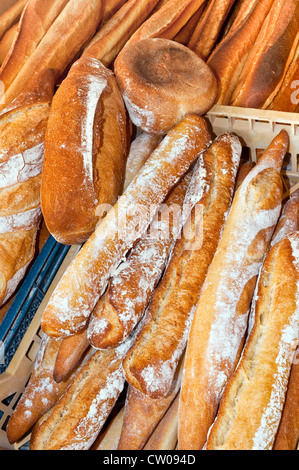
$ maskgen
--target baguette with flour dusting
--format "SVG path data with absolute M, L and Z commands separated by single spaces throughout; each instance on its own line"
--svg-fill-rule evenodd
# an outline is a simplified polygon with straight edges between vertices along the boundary
M 179 449 L 186 449 L 198 450 L 203 448 L 210 427 L 214 421 L 221 395 L 228 379 L 232 374 L 240 357 L 247 329 L 250 306 L 254 293 L 258 275 L 281 212 L 282 200 L 282 182 L 280 173 L 284 157 L 288 149 L 289 139 L 286 131 L 281 131 L 273 140 L 264 154 L 245 179 L 236 193 L 219 245 L 211 265 L 195 311 L 188 342 L 180 402 L 179 423 Z
M 55 290 L 44 312 L 42 320 L 42 327 L 49 336 L 58 337 L 69 336 L 83 329 L 86 325 L 94 308 L 107 286 L 108 281 L 126 254 L 146 231 L 158 208 L 170 191 L 187 171 L 197 158 L 199 154 L 205 150 L 210 143 L 210 135 L 208 131 L 206 122 L 202 117 L 195 115 L 189 115 L 176 126 L 163 140 L 147 161 L 138 175 L 102 221 L 67 269 Z
M 186 196 L 185 203 L 191 203 L 192 210 L 174 247 L 173 252 L 162 279 L 152 297 L 136 340 L 124 361 L 124 367 L 128 382 L 143 393 L 153 398 L 157 399 L 167 394 L 169 390 L 169 385 L 186 344 L 187 339 L 194 309 L 198 301 L 203 284 L 221 236 L 226 217 L 232 201 L 237 173 L 239 165 L 242 147 L 238 138 L 230 134 L 224 134 L 216 139 L 211 146 L 198 161 L 191 183 Z
M 298 295 L 299 267 L 299 232 L 294 232 L 276 244 L 269 252 L 263 265 L 259 281 L 254 311 L 254 324 L 237 368 L 224 391 L 216 421 L 211 428 L 206 446 L 206 450 L 272 450 L 281 418 L 293 360 L 299 338 L 299 299 Z

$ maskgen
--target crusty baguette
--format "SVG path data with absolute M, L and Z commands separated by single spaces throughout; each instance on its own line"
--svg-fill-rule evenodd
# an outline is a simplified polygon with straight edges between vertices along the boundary
M 54 96 L 47 128 L 41 194 L 41 200 L 44 219 L 51 234 L 59 242 L 67 245 L 84 243 L 93 232 L 100 219 L 108 209 L 114 205 L 122 190 L 128 149 L 126 111 L 114 74 L 97 60 L 86 56 L 75 62 Z M 70 159 L 72 163 L 72 171 L 69 171 Z
M 229 21 L 230 25 L 228 31 L 232 32 L 235 29 L 239 27 L 239 26 L 245 19 L 257 2 L 257 0 L 237 0 L 235 7 L 230 17 Z
M 139 331 L 135 342 L 125 358 L 124 365 L 127 381 L 137 389 L 151 397 L 157 399 L 167 394 L 170 382 L 169 378 L 173 376 L 182 353 L 185 348 L 194 309 L 198 301 L 203 284 L 221 236 L 226 219 L 232 200 L 242 149 L 239 139 L 232 134 L 224 134 L 216 139 L 212 145 L 199 159 L 185 199 L 185 204 L 191 202 L 192 210 L 176 242 L 162 280 L 153 294 L 146 312 L 142 327 Z
M 158 451 L 175 450 L 177 443 L 177 435 L 178 417 L 179 397 L 179 393 L 161 420 L 145 445 L 142 450 L 149 451 Z
M 180 401 L 179 432 L 179 450 L 198 450 L 203 448 L 210 427 L 214 420 L 223 389 L 227 381 L 233 372 L 239 359 L 244 342 L 248 321 L 248 315 L 256 284 L 259 271 L 281 212 L 282 198 L 282 184 L 280 172 L 284 157 L 288 148 L 289 139 L 286 131 L 281 131 L 273 140 L 257 164 L 248 175 L 236 193 L 219 245 L 211 265 L 195 311 L 188 341 Z
M 157 213 L 150 225 L 147 234 L 138 241 L 132 249 L 128 257 L 118 268 L 109 282 L 106 292 L 94 309 L 88 327 L 88 336 L 90 344 L 96 349 L 105 349 L 121 343 L 133 330 L 139 322 L 143 315 L 154 290 L 160 280 L 166 265 L 174 243 L 181 230 L 181 223 L 185 196 L 191 179 L 191 173 L 189 172 L 171 192 Z
M 147 20 L 143 24 L 132 36 L 128 43 L 149 38 L 160 38 L 173 39 L 182 28 L 196 12 L 205 1 L 206 0 L 170 0 L 164 5 Z
M 13 43 L 16 38 L 18 29 L 18 23 L 15 23 L 10 29 L 6 31 L 0 41 L 0 66 L 2 65 L 9 52 L 11 47 Z
M 188 46 L 190 48 L 204 60 L 207 60 L 215 46 L 218 40 L 224 24 L 235 1 L 236 0 L 212 0 L 209 4 L 203 15 L 197 25 L 189 41 Z
M 83 52 L 83 56 L 93 57 L 101 61 L 107 67 L 111 65 L 113 61 L 132 35 L 144 22 L 157 4 L 158 0 L 128 0 L 116 13 L 99 31 L 93 38 L 91 42 L 87 46 Z
M 35 254 L 37 235 L 41 220 L 40 194 L 41 178 L 45 134 L 54 88 L 54 74 L 49 70 L 45 70 L 33 78 L 28 87 L 12 104 L 0 113 L 0 232 L 0 305 L 4 304 L 13 294 L 18 286 Z
M 8 104 L 23 90 L 33 73 L 36 73 L 46 68 L 52 68 L 55 72 L 55 79 L 57 83 L 62 75 L 85 45 L 93 36 L 102 18 L 102 0 L 91 0 L 87 2 L 84 0 L 70 0 L 51 26 L 34 51 L 26 62 L 9 88 L 4 94 L 3 98 L 5 103 Z M 1 110 L 4 105 L 0 105 Z
M 131 144 L 129 154 L 127 159 L 124 186 L 125 191 L 139 172 L 151 154 L 157 147 L 161 141 L 161 137 L 156 135 L 145 133 L 147 132 L 143 132 L 135 138 Z
M 23 10 L 26 5 L 28 1 L 29 0 L 18 0 L 7 10 L 0 16 L 0 38 L 3 38 L 2 37 L 6 31 L 10 29 L 19 19 Z
M 93 310 L 99 299 L 106 289 L 108 280 L 129 250 L 147 229 L 153 217 L 155 212 L 172 188 L 195 161 L 197 156 L 201 152 L 209 145 L 210 137 L 205 120 L 199 116 L 189 115 L 168 134 L 147 161 L 140 172 L 118 201 L 114 207 L 102 221 L 67 269 L 55 290 L 44 312 L 42 320 L 42 327 L 49 336 L 69 336 L 79 331 L 85 327 Z
M 128 0 L 103 0 L 103 17 L 101 22 L 100 23 L 99 28 L 112 18 L 123 5 Z
M 189 20 L 183 27 L 176 35 L 173 39 L 175 41 L 187 46 L 196 27 L 199 21 L 202 16 L 208 2 L 204 2 L 193 15 Z
M 112 348 L 106 351 L 94 351 L 86 358 L 71 384 L 43 422 L 37 425 L 30 443 L 30 450 L 88 450 L 95 441 L 125 385 L 125 380 L 122 365 L 122 359 L 132 338 L 117 348 Z
M 254 167 L 254 163 L 252 161 L 248 161 L 242 164 L 241 164 L 238 172 L 237 179 L 235 187 L 235 191 L 237 191 L 249 173 L 253 168 Z
M 2 66 L 0 72 L 0 80 L 4 84 L 5 94 L 18 74 L 38 45 L 50 27 L 70 0 L 29 0 L 23 11 L 19 24 L 16 38 L 11 49 Z
M 255 0 L 251 6 L 251 9 L 237 27 L 232 29 L 218 45 L 211 54 L 207 62 L 217 76 L 219 83 L 219 89 L 218 96 L 216 103 L 220 105 L 226 105 L 230 102 L 231 96 L 237 84 L 248 56 L 254 44 L 267 15 L 272 5 L 274 0 Z
M 8 440 L 12 444 L 21 440 L 31 429 L 39 419 L 51 409 L 56 403 L 70 384 L 73 378 L 69 378 L 58 385 L 53 378 L 53 370 L 57 354 L 61 341 L 50 339 L 45 334 L 42 338 L 41 343 L 34 365 L 33 370 L 28 383 L 15 409 L 8 422 L 6 431 Z
M 290 64 L 292 62 L 298 46 L 299 40 L 299 4 L 297 0 L 275 0 L 257 38 L 253 48 L 248 56 L 244 67 L 230 101 L 230 105 L 241 107 L 262 109 L 267 108 L 279 90 L 282 84 Z M 275 66 L 272 65 L 274 60 Z
M 111 421 L 103 432 L 99 436 L 91 448 L 91 450 L 97 450 L 101 451 L 106 450 L 116 450 L 118 445 L 119 440 L 123 424 L 124 412 L 124 406 L 118 413 Z
M 118 450 L 141 450 L 148 441 L 153 432 L 177 396 L 180 388 L 183 368 L 183 358 L 177 369 L 173 379 L 169 378 L 169 391 L 167 395 L 159 400 L 155 400 L 142 393 L 133 387 L 129 386 L 126 399 L 123 425 L 118 445 Z
M 269 103 L 267 109 L 276 111 L 293 112 L 298 112 L 299 108 L 299 96 L 298 92 L 299 74 L 299 45 L 292 61 L 283 80 L 280 88 L 278 92 L 274 97 L 272 102 Z
M 299 231 L 299 189 L 293 193 L 285 204 L 271 241 L 271 247 L 283 238 L 294 231 Z
M 210 450 L 272 450 L 275 438 L 280 422 L 294 354 L 298 344 L 299 328 L 298 284 L 299 278 L 299 232 L 295 232 L 279 242 L 271 249 L 266 258 L 261 272 L 255 305 L 254 325 L 244 349 L 241 359 L 236 370 L 224 391 L 216 421 L 211 428 L 205 449 Z

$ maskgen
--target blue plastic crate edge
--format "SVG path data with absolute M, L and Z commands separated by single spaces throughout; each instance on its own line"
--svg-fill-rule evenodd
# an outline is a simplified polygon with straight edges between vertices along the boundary
M 30 324 L 42 301 L 49 287 L 67 254 L 71 247 L 57 243 L 54 238 L 50 236 L 32 266 L 24 280 L 13 302 L 0 326 L 0 339 L 2 352 L 0 366 L 0 374 L 4 373 L 11 361 Z

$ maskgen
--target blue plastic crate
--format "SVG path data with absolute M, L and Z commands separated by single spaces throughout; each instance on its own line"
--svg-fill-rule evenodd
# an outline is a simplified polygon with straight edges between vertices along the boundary
M 54 238 L 50 236 L 25 278 L 9 310 L 0 326 L 0 336 L 1 352 L 0 375 L 4 373 L 9 365 L 32 320 L 36 313 L 47 291 L 69 250 L 70 246 L 63 245 L 56 242 Z

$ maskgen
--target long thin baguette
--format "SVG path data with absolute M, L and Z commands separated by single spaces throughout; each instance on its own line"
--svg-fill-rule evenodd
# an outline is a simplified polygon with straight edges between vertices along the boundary
M 133 339 L 131 338 L 119 347 L 104 351 L 93 351 L 89 357 L 84 362 L 71 385 L 41 424 L 37 424 L 30 443 L 30 450 L 88 450 L 95 441 L 125 385 L 125 379 L 122 366 L 123 355 Z
M 4 103 L 9 104 L 23 89 L 33 73 L 36 73 L 45 68 L 52 68 L 55 72 L 56 83 L 65 71 L 85 45 L 93 36 L 102 18 L 102 0 L 91 0 L 87 2 L 84 0 L 69 0 L 67 4 L 61 13 L 56 19 L 20 71 L 13 82 L 3 96 Z
M 175 399 L 180 389 L 183 369 L 183 360 L 181 360 L 173 379 L 169 378 L 169 391 L 167 395 L 161 399 L 155 400 L 142 393 L 133 387 L 129 385 L 125 406 L 125 410 L 122 430 L 117 450 L 141 450 L 148 441 L 153 432 Z
M 205 120 L 198 115 L 189 115 L 168 134 L 147 161 L 138 175 L 118 201 L 114 207 L 102 221 L 70 265 L 61 280 L 53 294 L 44 312 L 42 320 L 42 327 L 47 334 L 54 337 L 69 336 L 84 328 L 97 302 L 106 289 L 108 280 L 129 250 L 147 229 L 156 211 L 171 189 L 210 143 L 210 137 Z
M 213 422 L 222 393 L 227 381 L 233 372 L 240 357 L 247 328 L 249 311 L 255 288 L 259 271 L 268 248 L 281 211 L 282 199 L 282 184 L 280 172 L 284 157 L 287 151 L 289 140 L 287 131 L 281 131 L 273 140 L 264 154 L 237 191 L 215 256 L 212 262 L 196 308 L 188 342 L 180 404 L 179 431 L 179 449 L 203 449 L 209 429 Z
M 188 44 L 189 49 L 190 48 L 205 61 L 208 59 L 218 40 L 224 24 L 235 1 L 236 0 L 212 0 L 209 4 L 204 14 L 198 23 L 194 31 Z
M 2 65 L 6 58 L 9 52 L 11 47 L 17 36 L 18 28 L 18 23 L 16 23 L 7 31 L 4 34 L 0 41 L 0 66 Z
M 201 289 L 221 236 L 226 217 L 232 201 L 237 173 L 241 155 L 242 147 L 237 137 L 229 134 L 224 134 L 216 139 L 199 161 L 197 166 L 186 197 L 186 202 L 191 198 L 193 209 L 174 247 L 172 255 L 164 275 L 150 302 L 141 328 L 134 344 L 126 356 L 124 365 L 127 381 L 133 386 L 145 394 L 156 399 L 166 395 L 173 375 L 186 344 L 194 310 L 200 296 Z
M 195 29 L 199 21 L 202 16 L 208 2 L 204 2 L 198 9 L 189 20 L 183 27 L 176 35 L 173 39 L 175 41 L 186 46 L 188 46 L 188 44 Z
M 69 378 L 57 385 L 53 377 L 53 370 L 57 353 L 60 345 L 60 341 L 53 340 L 44 335 L 36 358 L 30 379 L 15 409 L 8 422 L 6 431 L 9 442 L 12 444 L 22 439 L 31 429 L 36 422 L 53 407 L 73 380 Z
M 151 13 L 154 8 L 157 4 L 159 0 L 128 0 L 117 12 L 99 31 L 93 38 L 91 42 L 87 46 L 83 52 L 83 56 L 93 57 L 101 61 L 106 67 L 110 66 L 113 61 L 135 31 L 141 26 Z
M 236 450 L 271 450 L 273 446 L 280 421 L 295 351 L 297 347 L 299 338 L 299 315 L 298 292 L 299 270 L 299 233 L 295 232 L 279 242 L 271 249 L 266 258 L 261 272 L 255 305 L 255 320 L 254 325 L 237 368 L 226 388 L 221 401 L 217 418 L 210 431 L 206 446 L 207 450 L 225 449 Z
M 56 362 L 53 374 L 56 381 L 60 382 L 70 375 L 74 368 L 90 345 L 87 335 L 87 327 L 79 333 L 63 339 L 57 354 Z M 152 135 L 146 133 L 142 133 L 132 142 L 126 166 L 124 189 L 125 191 L 137 175 L 146 161 L 157 147 L 161 141 L 161 137 Z
M 91 345 L 96 348 L 105 349 L 120 343 L 130 334 L 142 318 L 150 298 L 162 275 L 175 241 L 180 232 L 184 200 L 191 178 L 191 174 L 189 171 L 179 184 L 173 189 L 156 215 L 149 227 L 147 234 L 139 240 L 137 244 L 133 247 L 128 257 L 118 268 L 109 282 L 107 290 L 94 309 L 88 327 L 88 337 Z
M 274 0 L 255 0 L 251 6 L 251 8 L 239 25 L 231 30 L 219 44 L 212 53 L 207 62 L 216 75 L 219 81 L 219 91 L 216 103 L 222 105 L 227 105 L 237 84 L 248 56 L 253 47 L 257 37 Z
M 4 85 L 6 93 L 20 71 L 34 51 L 53 23 L 70 0 L 29 0 L 23 11 L 19 24 L 17 35 L 12 47 L 1 68 L 0 73 L 0 80 Z
M 206 0 L 170 0 L 163 6 L 146 21 L 143 24 L 132 36 L 128 43 L 148 38 L 160 38 L 173 39 L 177 34 L 196 12 Z
M 29 0 L 18 0 L 7 10 L 0 16 L 0 38 L 3 38 L 2 37 L 6 31 L 10 29 L 19 19 L 23 10 L 26 5 L 28 1 Z
M 97 450 L 101 451 L 106 450 L 116 450 L 118 445 L 119 440 L 123 424 L 124 414 L 124 406 L 112 420 L 104 431 L 100 435 L 95 442 L 91 448 L 91 450 Z
M 290 64 L 292 62 L 298 46 L 299 40 L 299 4 L 297 0 L 275 0 L 255 42 L 254 46 L 249 54 L 244 67 L 230 101 L 231 105 L 240 107 L 261 108 L 267 108 L 280 89 L 285 77 Z M 272 65 L 275 60 L 275 67 Z

